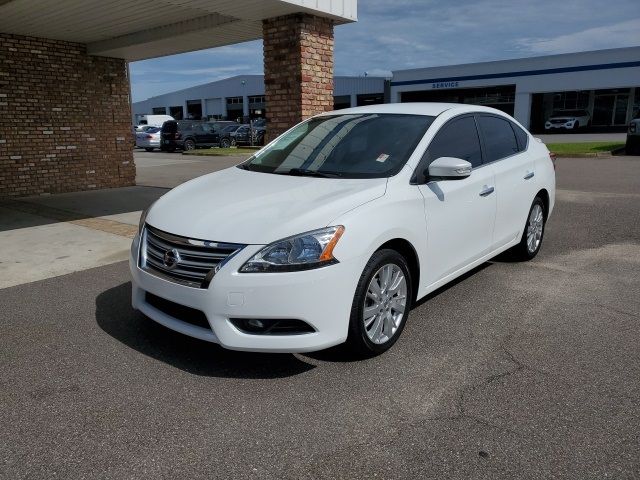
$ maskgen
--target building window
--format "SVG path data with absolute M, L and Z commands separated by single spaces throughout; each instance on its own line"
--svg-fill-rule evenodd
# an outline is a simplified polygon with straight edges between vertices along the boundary
M 378 94 L 361 94 L 357 95 L 357 106 L 363 106 L 376 104 L 380 104 L 384 103 L 384 96 L 383 92 Z
M 334 110 L 338 110 L 348 108 L 352 107 L 351 106 L 351 102 L 350 95 L 343 95 L 341 96 L 334 96 Z
M 248 96 L 249 104 L 251 104 L 265 103 L 265 96 L 263 95 L 257 95 L 255 96 Z
M 227 97 L 226 100 L 228 105 L 238 104 L 242 104 L 243 102 L 243 97 Z
M 152 109 L 152 113 L 156 115 L 159 115 L 166 114 L 166 107 L 153 107 Z
M 553 110 L 566 110 L 587 109 L 589 105 L 589 91 L 568 91 L 566 92 L 558 92 L 554 94 L 553 105 Z
M 170 106 L 169 109 L 170 115 L 176 120 L 182 120 L 183 118 L 183 106 Z

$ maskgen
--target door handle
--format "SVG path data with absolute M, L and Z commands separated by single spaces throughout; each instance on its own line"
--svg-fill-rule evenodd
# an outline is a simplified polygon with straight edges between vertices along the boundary
M 535 174 L 534 172 L 528 172 L 524 177 L 525 181 L 526 180 L 533 178 Z
M 481 191 L 479 195 L 484 197 L 489 195 L 494 192 L 495 188 L 492 186 L 485 186 L 483 190 Z

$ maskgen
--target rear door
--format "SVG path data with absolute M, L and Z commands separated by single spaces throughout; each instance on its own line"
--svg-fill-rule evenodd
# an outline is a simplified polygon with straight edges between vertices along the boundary
M 492 241 L 496 207 L 493 170 L 490 165 L 483 165 L 480 141 L 473 115 L 465 115 L 455 118 L 443 125 L 428 147 L 416 171 L 416 182 L 424 198 L 425 212 L 427 227 L 427 239 L 428 265 L 425 266 L 427 285 L 443 280 L 477 260 L 490 251 Z M 433 180 L 421 174 L 433 161 L 441 157 L 451 157 L 465 159 L 473 165 L 473 171 L 469 177 L 455 180 Z
M 535 194 L 536 183 L 534 179 L 535 175 L 535 163 L 533 158 L 527 151 L 528 135 L 518 126 L 504 117 L 488 114 L 477 114 L 476 116 L 482 140 L 484 157 L 492 166 L 495 176 L 496 201 L 497 205 L 492 250 L 497 249 L 520 237 L 528 213 Z

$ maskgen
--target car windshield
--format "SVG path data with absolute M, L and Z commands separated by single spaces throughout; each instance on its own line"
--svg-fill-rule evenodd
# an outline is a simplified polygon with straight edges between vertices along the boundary
M 238 129 L 239 127 L 240 126 L 230 125 L 223 129 L 223 132 L 227 133 L 232 132 Z
M 238 167 L 248 170 L 267 173 L 302 176 L 353 178 L 380 178 L 395 175 L 402 168 L 435 117 L 420 115 L 367 113 L 334 115 L 316 117 L 298 125 L 264 149 L 258 152 Z

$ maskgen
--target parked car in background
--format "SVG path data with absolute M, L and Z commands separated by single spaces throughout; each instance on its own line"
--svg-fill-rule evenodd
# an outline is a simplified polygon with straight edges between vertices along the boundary
M 432 103 L 399 103 L 347 109 L 315 116 L 289 130 L 240 165 L 194 179 L 166 193 L 142 214 L 130 257 L 133 307 L 167 328 L 232 349 L 249 351 L 298 352 L 318 350 L 345 342 L 363 356 L 379 354 L 390 348 L 400 336 L 414 303 L 509 248 L 516 259 L 531 260 L 541 249 L 545 226 L 555 204 L 555 168 L 548 149 L 508 115 L 495 109 L 471 105 Z M 434 323 L 422 323 L 419 328 L 433 328 Z
M 627 133 L 625 150 L 627 154 L 636 155 L 640 155 L 640 111 L 636 113 L 636 114 L 629 124 Z
M 143 115 L 139 120 L 135 130 L 139 131 L 143 131 L 145 127 L 149 126 L 150 127 L 161 127 L 165 121 L 174 120 L 173 116 L 167 115 Z
M 244 146 L 251 145 L 260 146 L 264 144 L 264 136 L 265 130 L 254 128 L 252 133 L 251 125 L 239 125 L 238 127 L 233 129 L 233 131 L 229 130 L 229 127 L 223 131 L 220 142 L 220 146 L 223 148 L 227 148 L 233 145 Z
M 143 148 L 147 151 L 152 151 L 156 148 L 160 148 L 160 135 L 161 129 L 158 127 L 148 127 L 143 131 L 136 133 L 136 147 Z
M 175 151 L 176 149 L 191 150 L 198 148 L 219 146 L 222 130 L 227 126 L 236 122 L 217 121 L 219 122 L 207 122 L 188 120 L 182 120 L 178 121 L 172 120 L 164 123 L 161 130 L 161 143 L 160 148 L 164 151 Z
M 582 127 L 586 127 L 590 125 L 591 117 L 587 111 L 583 110 L 561 110 L 559 111 L 554 111 L 545 124 L 545 129 L 548 130 L 558 129 L 577 130 Z

